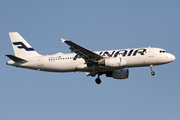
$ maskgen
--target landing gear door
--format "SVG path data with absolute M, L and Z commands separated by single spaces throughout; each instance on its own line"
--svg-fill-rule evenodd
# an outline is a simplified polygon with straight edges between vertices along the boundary
M 153 48 L 149 48 L 148 51 L 148 56 L 150 57 L 154 57 L 154 49 Z
M 43 66 L 43 57 L 39 57 L 38 60 L 38 66 Z

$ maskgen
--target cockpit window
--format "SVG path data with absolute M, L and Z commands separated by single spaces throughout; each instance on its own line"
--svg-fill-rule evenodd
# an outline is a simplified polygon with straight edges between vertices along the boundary
M 166 53 L 168 52 L 164 50 L 160 50 L 160 53 Z

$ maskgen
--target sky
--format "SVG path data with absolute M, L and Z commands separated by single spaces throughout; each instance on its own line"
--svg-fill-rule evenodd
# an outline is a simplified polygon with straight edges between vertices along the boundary
M 102 0 L 32 0 L 28 1 L 20 0 L 13 1 L 9 0 L 1 0 L 0 3 L 0 60 L 1 75 L 0 84 L 0 120 L 79 120 L 120 120 L 161 120 L 180 120 L 180 84 L 179 69 L 180 65 L 179 61 L 180 29 L 180 1 L 178 0 Z M 151 76 L 151 72 L 149 67 L 133 68 L 129 68 L 129 79 L 119 80 L 105 77 L 103 74 L 101 77 L 102 82 L 99 86 L 95 82 L 95 77 L 87 77 L 85 73 L 57 73 L 37 71 L 13 67 L 5 64 L 8 59 L 4 54 L 14 54 L 8 33 L 10 32 L 19 32 L 37 52 L 43 55 L 54 54 L 59 52 L 66 53 L 70 53 L 69 46 L 64 43 L 62 44 L 60 38 L 69 39 L 82 46 L 93 51 L 146 47 L 157 47 L 165 49 L 176 56 L 176 60 L 168 64 L 154 67 L 155 76 Z

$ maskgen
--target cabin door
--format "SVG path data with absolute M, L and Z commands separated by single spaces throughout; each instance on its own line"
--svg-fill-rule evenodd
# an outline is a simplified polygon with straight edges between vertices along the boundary
M 148 56 L 150 57 L 154 57 L 154 49 L 153 48 L 149 48 L 148 51 Z

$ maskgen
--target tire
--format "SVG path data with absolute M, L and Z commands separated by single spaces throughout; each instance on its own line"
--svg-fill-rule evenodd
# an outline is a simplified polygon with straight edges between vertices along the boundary
M 98 84 L 102 83 L 101 82 L 100 78 L 96 78 L 95 82 Z
M 154 70 L 153 72 L 152 70 L 151 75 L 153 75 L 154 77 L 155 73 Z

